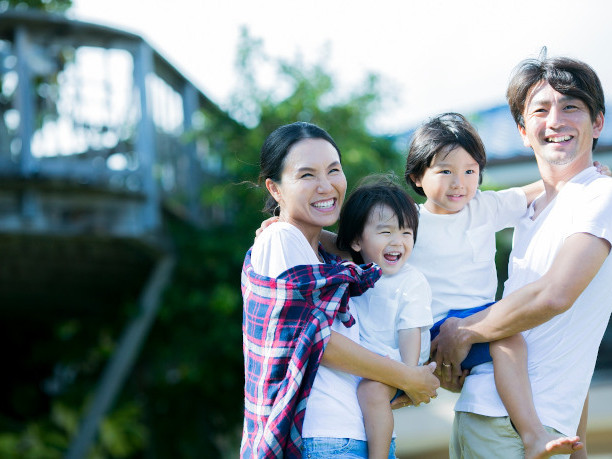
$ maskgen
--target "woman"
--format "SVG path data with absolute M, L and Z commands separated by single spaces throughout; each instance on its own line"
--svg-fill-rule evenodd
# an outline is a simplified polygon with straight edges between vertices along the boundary
M 363 421 L 356 394 L 357 380 L 353 375 L 376 380 L 405 391 L 414 404 L 427 403 L 440 384 L 432 373 L 435 366 L 411 367 L 373 353 L 360 346 L 358 324 L 350 308 L 349 296 L 361 294 L 380 277 L 380 269 L 374 265 L 363 267 L 341 261 L 321 248 L 319 239 L 322 229 L 337 222 L 346 189 L 346 179 L 342 170 L 340 152 L 330 135 L 316 125 L 300 122 L 280 127 L 267 138 L 262 148 L 260 163 L 260 179 L 270 194 L 265 210 L 279 216 L 279 221 L 262 232 L 245 258 L 242 279 L 244 306 L 243 330 L 245 362 L 245 416 L 241 457 L 326 457 L 334 453 L 347 457 L 367 457 L 367 445 Z M 395 457 L 393 443 L 389 457 Z

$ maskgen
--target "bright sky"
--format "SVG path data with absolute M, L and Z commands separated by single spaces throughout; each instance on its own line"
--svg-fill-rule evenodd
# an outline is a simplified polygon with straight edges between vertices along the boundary
M 451 110 L 465 112 L 486 108 L 505 102 L 505 90 L 511 70 L 521 59 L 537 56 L 541 47 L 546 44 L 549 56 L 564 55 L 580 59 L 591 65 L 599 75 L 608 97 L 612 94 L 612 60 L 609 55 L 612 44 L 612 2 L 601 0 L 578 2 L 574 0 L 462 0 L 411 1 L 405 0 L 310 0 L 306 2 L 283 0 L 75 0 L 70 15 L 78 19 L 121 28 L 142 36 L 222 108 L 235 87 L 234 64 L 241 25 L 246 25 L 253 37 L 261 39 L 267 53 L 276 57 L 290 57 L 300 52 L 306 62 L 315 62 L 327 54 L 328 67 L 341 87 L 348 91 L 362 81 L 368 71 L 381 75 L 392 101 L 374 124 L 375 130 L 390 133 L 404 131 L 429 116 Z

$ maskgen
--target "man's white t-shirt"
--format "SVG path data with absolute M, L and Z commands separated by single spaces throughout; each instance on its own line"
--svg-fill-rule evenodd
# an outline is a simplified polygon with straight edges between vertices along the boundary
M 478 190 L 474 198 L 458 213 L 445 215 L 433 214 L 420 204 L 420 218 L 416 244 L 407 263 L 415 267 L 424 274 L 433 292 L 432 311 L 435 323 L 445 317 L 450 309 L 467 309 L 483 305 L 494 301 L 498 283 L 495 262 L 496 243 L 495 233 L 504 228 L 514 226 L 527 209 L 527 201 L 524 193 L 519 187 L 498 192 Z
M 395 275 L 383 275 L 376 283 L 374 287 L 369 289 L 363 294 L 351 299 L 359 313 L 361 344 L 372 351 L 382 355 L 388 356 L 397 361 L 401 361 L 401 357 L 398 347 L 398 331 L 404 329 L 421 328 L 421 346 L 419 364 L 422 364 L 429 359 L 430 347 L 430 338 L 429 329 L 433 323 L 431 309 L 431 290 L 424 276 L 417 269 L 412 266 L 405 264 Z
M 302 433 L 303 438 L 319 437 L 348 438 L 366 441 L 364 424 L 356 393 L 358 379 L 354 375 L 338 371 L 320 364 L 307 402 Z M 301 231 L 290 223 L 278 222 L 265 229 L 256 240 L 251 253 L 251 262 L 255 273 L 269 277 L 276 277 L 288 269 L 300 265 L 309 265 L 321 263 Z M 359 319 L 351 298 L 349 308 L 357 323 L 348 329 L 338 319 L 334 320 L 331 329 L 359 343 Z
M 599 346 L 612 311 L 612 257 L 608 256 L 598 273 L 569 310 L 543 324 L 523 333 L 528 349 L 528 369 L 536 410 L 542 423 L 570 436 L 575 435 L 593 372 Z M 576 233 L 587 233 L 612 243 L 612 178 L 600 175 L 593 166 L 578 174 L 562 188 L 554 200 L 533 220 L 533 204 L 515 229 L 508 280 L 505 285 L 504 296 L 538 279 L 549 270 L 557 253 L 567 238 Z M 465 383 L 455 409 L 487 416 L 506 416 L 507 412 L 497 392 L 491 362 L 473 368 Z

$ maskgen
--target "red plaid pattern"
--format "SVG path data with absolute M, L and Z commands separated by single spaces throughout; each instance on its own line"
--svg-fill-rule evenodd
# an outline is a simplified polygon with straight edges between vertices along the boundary
M 301 434 L 306 404 L 322 354 L 330 335 L 332 322 L 336 316 L 349 328 L 355 323 L 348 306 L 348 297 L 360 295 L 374 284 L 382 273 L 377 265 L 360 266 L 350 262 L 342 262 L 336 257 L 320 250 L 325 260 L 323 264 L 298 266 L 285 271 L 276 279 L 255 274 L 251 265 L 251 250 L 246 255 L 242 273 L 243 315 L 243 346 L 245 365 L 245 413 L 241 453 L 241 458 L 301 458 Z

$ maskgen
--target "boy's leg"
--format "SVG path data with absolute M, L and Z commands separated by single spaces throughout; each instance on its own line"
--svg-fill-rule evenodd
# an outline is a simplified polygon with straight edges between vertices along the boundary
M 394 423 L 391 407 L 389 402 L 398 390 L 376 381 L 364 379 L 359 384 L 357 391 L 358 398 L 364 419 L 364 423 L 368 444 L 368 454 L 370 459 L 388 459 Z
M 541 423 L 535 409 L 527 367 L 527 347 L 522 335 L 518 334 L 490 344 L 490 351 L 493 361 L 495 379 L 497 390 L 511 419 L 523 442 L 525 450 L 525 458 L 544 458 L 559 454 L 569 454 L 582 447 L 577 437 L 564 437 L 547 432 Z

